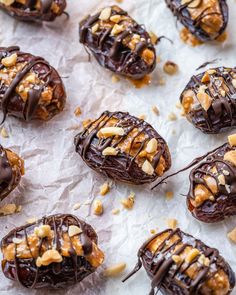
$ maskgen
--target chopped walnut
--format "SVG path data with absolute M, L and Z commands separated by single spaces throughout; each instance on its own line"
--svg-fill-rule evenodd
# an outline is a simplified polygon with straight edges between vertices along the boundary
M 121 80 L 120 79 L 117 75 L 116 75 L 112 75 L 112 83 L 116 83 Z
M 28 219 L 25 221 L 29 224 L 32 224 L 36 222 L 37 222 L 38 218 L 34 217 Z
M 123 25 L 115 24 L 112 29 L 111 34 L 111 36 L 115 36 L 119 34 L 125 30 L 125 26 Z
M 197 92 L 197 98 L 199 102 L 205 111 L 207 111 L 210 107 L 212 103 L 212 99 L 207 93 L 203 92 L 199 92 L 198 94 Z
M 236 79 L 232 79 L 232 84 L 235 89 L 236 87 Z
M 226 184 L 224 175 L 222 174 L 221 173 L 218 177 L 219 184 L 221 185 L 225 185 Z
M 110 17 L 110 20 L 115 23 L 119 23 L 121 19 L 121 15 L 117 15 L 119 14 L 115 15 L 114 15 Z
M 16 1 L 14 0 L 0 0 L 0 3 L 2 3 L 7 6 L 13 5 L 12 4 Z
M 111 277 L 116 276 L 120 274 L 124 271 L 126 267 L 126 263 L 121 263 L 114 265 L 105 269 L 103 273 L 103 275 L 107 277 Z
M 92 26 L 91 30 L 94 35 L 98 30 L 99 28 L 99 24 L 97 22 L 96 24 Z
M 81 204 L 79 203 L 75 203 L 77 204 L 74 204 L 73 208 L 74 210 L 78 210 L 81 206 Z

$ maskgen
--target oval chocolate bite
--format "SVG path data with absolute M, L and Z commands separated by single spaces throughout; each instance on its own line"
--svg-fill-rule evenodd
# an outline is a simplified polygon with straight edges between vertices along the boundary
M 32 224 L 28 224 L 14 229 L 1 240 L 1 250 L 3 255 L 2 268 L 4 275 L 11 280 L 17 281 L 26 288 L 36 289 L 41 288 L 61 288 L 81 281 L 96 270 L 102 263 L 104 259 L 104 255 L 97 245 L 97 237 L 96 233 L 92 227 L 75 216 L 67 214 L 59 214 L 46 217 Z
M 180 100 L 187 118 L 195 127 L 206 133 L 218 133 L 234 127 L 236 126 L 236 69 L 234 68 L 218 67 L 220 68 L 213 68 L 197 75 L 192 76 L 181 95 Z
M 80 27 L 79 31 L 80 35 L 80 42 L 86 46 L 95 57 L 100 65 L 118 74 L 135 79 L 140 79 L 154 70 L 156 63 L 156 53 L 150 37 L 146 30 L 134 20 L 123 10 L 117 6 L 105 7 L 101 12 L 91 16 L 90 15 L 80 22 Z
M 149 183 L 154 181 L 170 168 L 171 164 L 171 158 L 168 147 L 165 141 L 154 129 L 151 125 L 142 120 L 123 112 L 112 112 L 106 111 L 96 120 L 88 124 L 82 132 L 75 137 L 76 152 L 78 152 L 87 165 L 96 171 L 106 176 L 116 180 L 130 183 L 139 184 Z
M 20 20 L 25 21 L 35 22 L 42 21 L 53 21 L 57 17 L 63 14 L 66 7 L 66 0 L 0 0 L 0 9 L 6 12 L 10 15 Z
M 187 201 L 188 207 L 193 216 L 202 221 L 207 222 L 216 222 L 225 219 L 227 216 L 236 215 L 236 140 L 236 135 L 232 135 L 228 137 L 232 146 L 228 143 L 227 143 L 213 151 L 190 172 L 190 188 L 187 197 Z
M 47 61 L 40 57 L 27 53 L 21 52 L 18 46 L 6 48 L 4 47 L 0 47 L 0 107 L 3 112 L 3 122 L 8 114 L 29 121 L 35 119 L 45 121 L 50 119 L 63 110 L 66 98 L 66 95 L 63 83 L 58 73 Z
M 0 144 L 0 200 L 3 200 L 19 183 L 22 175 L 24 175 L 24 161 L 15 153 L 9 149 L 5 149 Z
M 209 295 L 214 294 L 227 295 L 231 293 L 235 285 L 235 274 L 229 265 L 219 253 L 219 251 L 204 244 L 201 240 L 197 239 L 190 235 L 185 233 L 179 229 L 168 229 L 155 235 L 142 245 L 138 253 L 138 263 L 133 272 L 126 277 L 124 281 L 130 277 L 140 269 L 143 264 L 146 271 L 152 282 L 151 284 L 152 288 L 150 295 L 155 295 L 157 290 L 160 290 L 162 294 L 171 295 L 187 295 L 194 294 Z
M 225 30 L 228 22 L 228 6 L 225 0 L 211 0 L 213 1 L 205 0 L 165 0 L 168 6 L 177 18 L 189 32 L 195 36 L 199 40 L 203 42 L 217 39 Z

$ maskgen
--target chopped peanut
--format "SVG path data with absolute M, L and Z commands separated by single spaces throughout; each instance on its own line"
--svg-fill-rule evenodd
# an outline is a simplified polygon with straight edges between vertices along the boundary
M 110 18 L 111 14 L 111 7 L 107 7 L 103 9 L 100 14 L 99 17 L 100 20 L 108 20 Z
M 70 225 L 68 229 L 68 233 L 69 237 L 72 237 L 81 233 L 82 233 L 82 231 L 80 227 L 74 225 Z
M 118 154 L 118 150 L 116 148 L 110 147 L 105 148 L 102 152 L 102 155 L 107 156 L 116 156 Z
M 108 182 L 105 182 L 100 188 L 100 195 L 104 196 L 105 195 L 110 191 L 110 187 Z
M 101 136 L 107 137 L 116 136 L 114 135 L 122 136 L 126 133 L 125 132 L 123 128 L 119 127 L 103 127 L 105 128 L 101 128 L 98 134 L 98 136 L 103 135 Z
M 153 153 L 157 151 L 157 147 L 158 143 L 156 139 L 154 138 L 152 138 L 147 144 L 146 149 L 147 153 Z
M 101 201 L 99 200 L 95 200 L 94 205 L 94 211 L 93 211 L 95 215 L 102 215 L 103 213 L 103 206 Z
M 232 242 L 236 243 L 236 226 L 234 229 L 227 234 L 227 236 Z
M 2 59 L 1 62 L 5 67 L 10 67 L 16 65 L 17 59 L 17 54 L 15 53 L 11 55 Z
M 62 257 L 58 251 L 53 249 L 50 249 L 43 253 L 42 257 L 38 257 L 36 261 L 36 263 L 37 267 L 46 266 L 52 263 L 58 263 L 62 262 L 63 258 Z
M 43 238 L 52 236 L 52 231 L 50 226 L 48 225 L 41 225 L 40 227 L 36 227 L 34 230 L 35 235 L 39 237 L 39 238 Z
M 198 249 L 194 248 L 187 254 L 187 257 L 186 255 L 185 260 L 187 263 L 191 263 L 200 253 Z
M 236 134 L 233 134 L 228 136 L 228 141 L 230 145 L 230 146 L 234 147 L 232 146 L 236 146 Z
M 76 117 L 77 115 L 77 117 L 81 115 L 82 114 L 81 109 L 79 106 L 75 109 L 74 113 Z
M 121 204 L 122 204 L 124 208 L 129 209 L 129 210 L 133 208 L 135 199 L 135 194 L 133 193 L 131 193 L 128 197 L 127 199 L 123 199 L 121 202 Z
M 150 162 L 147 160 L 146 159 L 142 166 L 142 170 L 147 174 L 149 175 L 153 175 L 154 171 L 154 169 Z

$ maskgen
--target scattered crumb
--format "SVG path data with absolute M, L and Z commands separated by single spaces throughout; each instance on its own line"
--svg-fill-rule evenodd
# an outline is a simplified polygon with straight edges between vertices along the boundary
M 124 1 L 122 0 L 114 0 L 118 3 L 122 3 Z
M 99 200 L 95 200 L 93 209 L 93 213 L 96 215 L 102 215 L 103 213 L 103 205 L 101 201 Z
M 104 196 L 105 195 L 110 191 L 110 187 L 108 182 L 105 182 L 100 188 L 100 195 Z
M 114 215 L 118 215 L 120 213 L 120 209 L 116 208 L 115 207 L 112 211 L 113 216 Z
M 156 108 L 158 107 L 154 105 L 153 107 L 152 105 L 152 111 L 157 115 L 161 114 L 160 113 L 158 108 Z
M 2 127 L 0 133 L 3 138 L 8 138 L 9 136 L 9 135 L 5 127 Z
M 68 130 L 70 131 L 71 130 L 76 130 L 80 128 L 82 126 L 79 124 L 71 126 L 65 129 Z
M 158 82 L 159 83 L 157 84 L 162 86 L 166 84 L 166 82 L 164 78 L 160 78 Z
M 236 243 L 236 226 L 234 229 L 227 234 L 227 237 L 234 243 Z
M 22 205 L 19 205 L 16 210 L 17 213 L 20 213 L 22 210 Z
M 179 102 L 177 102 L 175 106 L 177 107 L 175 108 L 182 109 L 182 104 Z
M 150 233 L 153 235 L 157 233 L 157 230 L 153 229 L 152 230 L 151 228 Z
M 177 227 L 178 221 L 175 219 L 171 219 L 171 218 L 167 220 L 167 224 L 169 228 L 174 229 Z
M 173 198 L 174 194 L 172 191 L 167 191 L 165 194 L 165 196 L 167 200 L 171 200 Z
M 168 118 L 168 120 L 173 121 L 177 120 L 177 117 L 175 113 L 174 112 L 170 112 L 172 113 L 169 113 Z
M 30 224 L 33 223 L 37 222 L 38 218 L 34 217 L 30 218 L 25 221 Z
M 13 214 L 19 211 L 16 210 L 18 210 L 18 206 L 16 204 L 12 203 L 13 204 L 7 204 L 1 207 L 0 208 L 0 215 L 4 215 L 4 216 Z
M 139 119 L 144 120 L 146 119 L 146 115 L 143 114 L 139 116 Z
M 87 200 L 82 204 L 85 205 L 90 205 L 91 203 L 91 201 L 89 199 Z
M 156 57 L 156 62 L 159 63 L 161 62 L 161 57 L 159 56 Z
M 81 109 L 79 106 L 75 109 L 74 113 L 76 117 L 77 115 L 77 117 L 81 115 L 82 114 Z
M 73 210 L 77 210 L 80 209 L 81 205 L 80 203 L 76 203 L 75 205 L 74 203 Z
M 92 121 L 91 119 L 87 119 L 83 121 L 82 124 L 85 129 Z
M 112 75 L 112 79 L 111 77 L 112 83 L 116 83 L 121 80 L 120 79 L 117 75 L 116 75 Z
M 135 197 L 135 193 L 131 192 L 127 199 L 123 199 L 121 200 L 121 204 L 122 204 L 124 208 L 129 210 L 133 208 L 134 204 Z
M 126 263 L 124 263 L 122 262 L 107 268 L 104 270 L 103 275 L 107 277 L 111 277 L 116 276 L 120 274 L 124 271 L 126 267 Z

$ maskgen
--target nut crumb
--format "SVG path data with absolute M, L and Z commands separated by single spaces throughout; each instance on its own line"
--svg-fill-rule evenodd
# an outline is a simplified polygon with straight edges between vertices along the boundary
M 77 210 L 80 209 L 81 205 L 80 203 L 76 203 L 75 205 L 74 203 L 73 210 Z
M 2 126 L 1 131 L 0 133 L 3 138 L 9 138 L 9 135 L 5 127 L 3 127 Z
M 121 203 L 125 209 L 131 210 L 133 208 L 135 199 L 135 193 L 131 192 L 129 196 L 127 197 L 129 198 L 123 199 L 122 198 Z
M 156 58 L 156 63 L 160 63 L 161 62 L 161 58 L 162 57 L 158 56 Z
M 95 215 L 102 215 L 103 213 L 103 205 L 101 201 L 99 200 L 95 200 L 94 205 L 93 211 Z
M 75 109 L 74 113 L 76 117 L 77 115 L 77 117 L 81 115 L 82 114 L 81 109 L 79 106 Z
M 178 221 L 175 219 L 168 219 L 167 222 L 168 227 L 172 229 L 175 229 L 177 227 Z
M 166 84 L 166 82 L 164 78 L 160 78 L 158 82 L 159 83 L 157 84 L 162 86 Z
M 170 112 L 172 113 L 169 113 L 168 118 L 168 120 L 173 121 L 177 120 L 177 117 L 175 113 L 174 112 Z
M 116 75 L 112 75 L 112 79 L 111 77 L 112 83 L 116 83 L 120 81 L 120 78 Z
M 124 263 L 122 262 L 107 268 L 104 270 L 103 275 L 107 277 L 111 277 L 116 276 L 120 274 L 124 271 L 126 267 L 126 263 Z
M 104 196 L 105 195 L 110 191 L 110 187 L 108 182 L 105 182 L 100 188 L 100 195 Z
M 182 104 L 179 102 L 177 102 L 175 106 L 177 107 L 175 108 L 182 109 Z
M 178 65 L 171 61 L 167 61 L 167 63 L 166 61 L 163 67 L 164 72 L 169 75 L 173 75 L 177 73 L 178 69 Z
M 17 204 L 12 203 L 11 204 L 7 204 L 1 207 L 0 208 L 0 215 L 4 215 L 4 216 L 13 214 L 17 212 L 17 208 L 19 208 L 15 205 Z
M 116 208 L 112 210 L 112 214 L 114 215 L 118 215 L 120 213 L 120 209 Z
M 157 230 L 153 229 L 152 230 L 151 228 L 150 233 L 153 235 L 157 233 Z
M 30 218 L 25 221 L 29 224 L 32 224 L 37 222 L 38 218 L 34 217 Z
M 167 191 L 165 194 L 165 196 L 167 200 L 171 200 L 174 196 L 174 193 L 171 191 Z
M 139 119 L 144 120 L 146 119 L 146 115 L 143 114 L 139 116 Z
M 157 115 L 161 114 L 160 113 L 158 108 L 156 108 L 158 107 L 154 105 L 153 107 L 152 105 L 152 111 Z
M 227 237 L 234 243 L 236 243 L 236 226 L 234 229 L 227 234 Z

